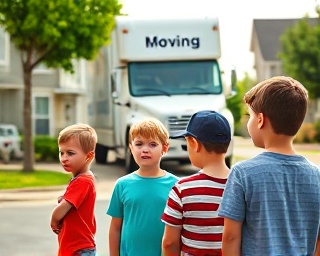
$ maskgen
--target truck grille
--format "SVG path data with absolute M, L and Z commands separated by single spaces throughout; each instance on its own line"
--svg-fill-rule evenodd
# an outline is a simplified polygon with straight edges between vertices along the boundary
M 182 116 L 172 116 L 168 117 L 168 124 L 169 132 L 184 130 L 185 130 L 186 127 L 191 117 L 191 115 L 186 115 Z

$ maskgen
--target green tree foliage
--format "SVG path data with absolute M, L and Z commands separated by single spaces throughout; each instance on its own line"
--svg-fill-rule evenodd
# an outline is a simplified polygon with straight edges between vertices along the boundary
M 311 24 L 307 16 L 297 22 L 294 26 L 286 30 L 280 39 L 282 46 L 282 51 L 278 54 L 282 62 L 282 68 L 285 74 L 293 77 L 301 82 L 309 92 L 310 99 L 312 99 L 320 97 L 320 23 L 320 19 L 316 23 L 318 24 Z
M 256 84 L 256 81 L 252 78 L 250 77 L 248 73 L 246 73 L 244 78 L 237 83 L 237 92 L 234 96 L 227 98 L 227 106 L 231 111 L 233 115 L 235 123 L 235 130 L 241 126 L 242 116 L 247 112 L 246 107 L 243 101 L 243 97 L 246 92 Z
M 10 36 L 11 40 L 21 53 L 21 60 L 23 68 L 24 92 L 24 109 L 23 113 L 24 121 L 24 164 L 23 171 L 27 172 L 33 171 L 34 157 L 34 147 L 32 141 L 32 110 L 31 106 L 32 90 L 32 72 L 36 65 L 40 63 L 44 63 L 49 67 L 58 68 L 62 68 L 67 71 L 73 72 L 73 67 L 72 60 L 82 58 L 89 59 L 93 59 L 98 52 L 99 48 L 108 43 L 110 34 L 114 24 L 114 16 L 120 14 L 121 6 L 116 0 L 0 0 L 0 24 Z

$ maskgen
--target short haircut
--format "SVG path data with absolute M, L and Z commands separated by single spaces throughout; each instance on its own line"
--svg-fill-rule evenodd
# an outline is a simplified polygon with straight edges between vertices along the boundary
M 159 140 L 162 144 L 163 145 L 169 145 L 168 141 L 169 139 L 169 134 L 167 130 L 163 124 L 157 119 L 151 117 L 143 120 L 139 122 L 133 124 L 130 129 L 129 136 L 129 145 L 134 139 L 135 138 L 140 136 L 148 139 L 150 138 Z
M 210 153 L 213 152 L 217 154 L 225 154 L 227 152 L 230 142 L 230 141 L 226 143 L 216 143 L 202 142 L 200 141 L 203 145 L 205 147 L 206 151 Z
M 72 125 L 71 125 L 65 128 L 61 131 L 60 132 L 58 138 L 58 144 L 67 142 L 73 138 L 77 138 L 78 139 L 83 151 L 86 153 L 91 152 L 89 151 L 94 151 L 96 146 L 97 140 L 97 135 L 95 130 L 90 126 L 87 124 L 80 123 Z
M 307 112 L 308 98 L 308 92 L 302 84 L 293 78 L 284 76 L 276 76 L 259 83 L 246 93 L 243 98 L 245 103 L 249 105 L 252 110 L 256 113 L 262 113 L 267 116 L 275 133 L 290 136 L 294 136 L 299 130 Z

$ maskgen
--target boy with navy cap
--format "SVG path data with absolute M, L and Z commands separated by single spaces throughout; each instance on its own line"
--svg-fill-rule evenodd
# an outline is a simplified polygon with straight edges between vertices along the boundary
M 200 256 L 221 255 L 222 235 L 224 222 L 223 218 L 218 216 L 218 211 L 228 176 L 230 171 L 225 162 L 225 155 L 231 140 L 231 130 L 228 122 L 226 118 L 220 114 L 214 111 L 199 111 L 192 116 L 187 126 L 186 130 L 171 134 L 170 138 L 181 138 L 185 137 L 187 144 L 187 148 L 190 160 L 193 165 L 201 169 L 198 173 L 181 179 L 175 185 L 170 192 L 166 207 L 162 216 L 162 221 L 166 224 L 162 244 L 163 254 L 166 256 Z

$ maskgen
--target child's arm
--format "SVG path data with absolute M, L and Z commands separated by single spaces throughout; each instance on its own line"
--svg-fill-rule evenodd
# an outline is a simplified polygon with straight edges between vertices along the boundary
M 180 256 L 181 248 L 181 231 L 182 227 L 177 227 L 166 225 L 165 224 L 165 228 L 163 237 L 162 242 L 162 246 L 163 256 Z
M 109 252 L 110 256 L 119 256 L 120 254 L 120 242 L 122 223 L 122 218 L 116 218 L 112 217 L 109 230 Z
M 228 218 L 224 218 L 224 226 L 222 242 L 222 252 L 223 256 L 241 256 L 241 249 L 242 229 L 242 222 L 239 222 Z
M 72 207 L 73 205 L 71 204 L 67 201 L 63 199 L 59 202 L 59 203 L 54 209 L 52 213 L 51 220 L 51 227 L 53 232 L 57 234 L 59 234 L 61 229 L 61 221 L 68 212 Z

